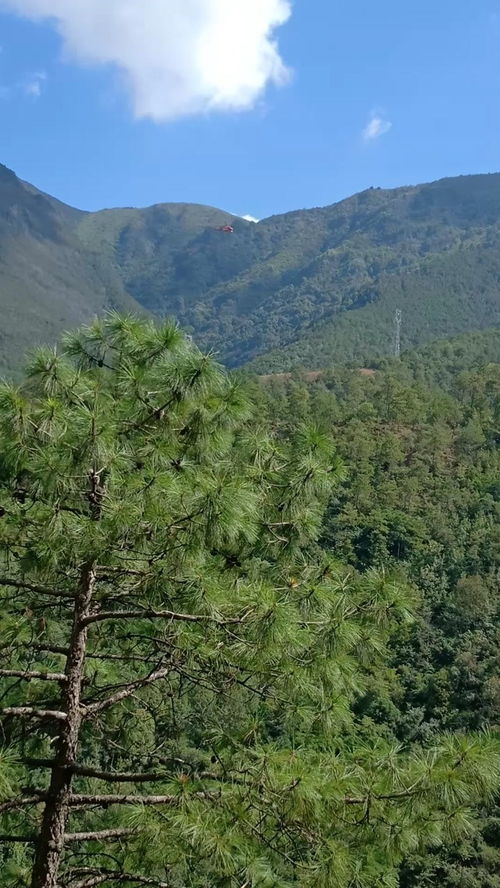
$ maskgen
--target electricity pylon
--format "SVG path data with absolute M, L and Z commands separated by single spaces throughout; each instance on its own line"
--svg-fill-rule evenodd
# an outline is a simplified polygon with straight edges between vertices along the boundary
M 401 338 L 402 316 L 402 310 L 397 308 L 395 316 L 395 330 L 394 353 L 396 358 L 400 358 L 401 352 Z

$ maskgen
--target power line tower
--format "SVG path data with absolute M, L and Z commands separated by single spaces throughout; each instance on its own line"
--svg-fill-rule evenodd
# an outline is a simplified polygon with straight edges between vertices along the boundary
M 402 310 L 397 308 L 394 321 L 395 327 L 394 352 L 396 358 L 400 358 L 401 350 L 401 338 L 402 316 Z

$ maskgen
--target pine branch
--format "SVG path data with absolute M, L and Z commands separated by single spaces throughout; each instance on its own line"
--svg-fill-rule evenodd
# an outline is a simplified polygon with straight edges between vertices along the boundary
M 63 673 L 55 673 L 36 671 L 10 670 L 0 670 L 0 678 L 20 678 L 28 681 L 35 680 L 63 682 L 67 681 L 67 676 Z
M 153 654 L 149 656 L 141 656 L 133 654 L 125 655 L 97 654 L 99 653 L 88 653 L 86 658 L 109 662 L 118 662 L 131 664 L 134 663 L 150 663 L 154 658 Z
M 105 700 L 100 702 L 88 705 L 84 704 L 84 712 L 85 716 L 92 716 L 133 695 L 136 690 L 149 685 L 168 676 L 171 671 L 171 666 L 157 671 L 144 678 L 131 683 L 129 685 Z
M 61 721 L 66 721 L 67 717 L 66 713 L 60 711 L 46 710 L 38 710 L 34 708 L 25 706 L 27 707 L 9 707 L 0 710 L 0 716 L 14 716 L 31 718 L 43 720 L 50 719 Z
M 74 794 L 69 797 L 68 803 L 70 807 L 100 807 L 105 808 L 116 805 L 137 806 L 177 805 L 183 801 L 196 800 L 201 800 L 212 801 L 220 798 L 220 794 L 200 791 L 195 793 L 181 795 L 177 794 L 161 795 L 92 795 Z
M 168 884 L 156 879 L 142 876 L 116 872 L 111 870 L 107 871 L 101 869 L 97 871 L 94 869 L 87 870 L 89 877 L 75 884 L 72 884 L 72 888 L 94 888 L 94 886 L 101 885 L 108 881 L 127 883 L 136 883 L 142 885 L 156 886 L 154 888 L 172 888 Z M 86 871 L 84 870 L 79 870 L 80 874 Z
M 0 586 L 13 588 L 24 591 L 30 591 L 37 594 L 60 598 L 73 599 L 74 597 L 73 593 L 49 589 L 45 587 L 9 578 L 0 578 Z
M 15 810 L 40 804 L 46 800 L 46 794 L 40 791 L 37 795 L 21 797 L 4 802 L 0 804 L 0 814 Z
M 137 834 L 137 830 L 132 828 L 118 828 L 116 829 L 111 829 L 85 833 L 72 833 L 65 834 L 64 840 L 65 844 L 92 841 L 100 841 L 124 838 Z
M 427 787 L 423 786 L 419 788 L 413 788 L 397 792 L 379 795 L 374 794 L 361 798 L 356 798 L 348 797 L 343 799 L 344 804 L 349 805 L 366 805 L 373 801 L 394 801 L 411 798 L 426 790 L 427 792 Z
M 161 419 L 167 409 L 177 400 L 182 396 L 175 393 L 165 403 L 154 409 L 143 419 L 132 424 L 127 431 L 127 433 L 134 431 L 142 430 L 151 420 L 157 419 Z
M 222 619 L 205 615 L 195 615 L 172 612 L 173 611 L 160 611 L 143 609 L 138 611 L 114 611 L 108 612 L 104 611 L 90 615 L 82 622 L 84 626 L 108 620 L 141 619 L 153 619 L 158 618 L 184 622 L 199 623 L 208 623 L 223 626 L 233 624 L 241 624 L 249 617 L 248 613 L 239 618 Z

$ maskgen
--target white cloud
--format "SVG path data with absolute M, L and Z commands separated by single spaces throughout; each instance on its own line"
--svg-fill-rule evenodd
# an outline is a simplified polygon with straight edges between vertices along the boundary
M 7 85 L 0 85 L 0 100 L 11 100 L 20 95 L 34 99 L 38 99 L 42 94 L 44 85 L 48 78 L 46 72 L 40 71 L 28 74 L 22 79 Z
M 268 84 L 283 84 L 289 75 L 274 38 L 274 31 L 287 21 L 291 13 L 291 0 L 0 0 L 1 7 L 34 20 L 51 19 L 62 38 L 67 55 L 81 64 L 114 66 L 120 73 L 130 93 L 136 116 L 160 121 L 208 111 L 240 111 L 252 108 Z
M 22 84 L 22 88 L 25 94 L 34 98 L 38 98 L 41 96 L 43 84 L 47 80 L 47 76 L 45 72 L 36 72 L 24 83 Z
M 242 218 L 247 221 L 255 223 L 258 223 L 260 220 L 248 214 L 241 217 Z
M 39 81 L 33 80 L 26 84 L 24 88 L 27 95 L 37 98 L 41 96 L 41 85 Z
M 392 127 L 392 123 L 379 113 L 373 112 L 367 124 L 362 133 L 362 136 L 365 141 L 372 141 L 377 139 L 389 132 Z

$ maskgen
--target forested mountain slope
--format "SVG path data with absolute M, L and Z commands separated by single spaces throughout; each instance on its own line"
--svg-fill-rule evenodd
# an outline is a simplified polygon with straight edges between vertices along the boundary
M 264 370 L 287 369 L 298 364 L 315 368 L 350 361 L 364 362 L 390 353 L 392 341 L 392 319 L 396 306 L 404 311 L 403 347 L 500 324 L 500 174 L 449 179 L 426 185 L 389 190 L 371 189 L 331 206 L 274 216 L 256 225 L 217 209 L 189 204 L 162 204 L 145 209 L 123 209 L 86 213 L 67 207 L 19 180 L 13 173 L 0 166 L 0 302 L 3 312 L 1 358 L 4 369 L 15 366 L 24 348 L 40 341 L 53 342 L 62 331 L 110 306 L 175 316 L 203 347 L 216 349 L 227 365 L 238 366 L 263 354 L 256 366 Z M 235 233 L 227 235 L 218 229 L 230 221 Z
M 69 207 L 22 181 L 11 171 L 0 164 L 0 306 L 2 313 L 0 336 L 0 372 L 16 370 L 22 362 L 26 350 L 42 343 L 53 345 L 63 331 L 90 320 L 110 308 L 142 314 L 145 309 L 134 297 L 139 265 L 148 267 L 148 275 L 141 291 L 146 309 L 157 282 L 155 249 L 168 264 L 170 253 L 184 250 L 189 241 L 210 225 L 220 225 L 228 220 L 228 215 L 208 208 L 185 205 L 171 205 L 144 211 L 126 209 L 90 214 Z M 153 229 L 158 234 L 155 248 L 151 245 L 150 234 Z
M 403 351 L 437 339 L 456 336 L 467 331 L 480 330 L 500 323 L 500 252 L 498 246 L 464 246 L 445 255 L 435 255 L 423 258 L 416 269 L 379 276 L 374 301 L 368 302 L 355 311 L 345 311 L 312 326 L 287 346 L 275 349 L 256 359 L 251 366 L 258 372 L 284 371 L 300 366 L 317 369 L 350 363 L 366 365 L 394 352 L 395 310 L 400 308 L 403 313 L 401 344 Z
M 404 745 L 414 742 L 426 743 L 440 731 L 460 731 L 497 726 L 500 718 L 499 643 L 500 479 L 500 331 L 469 335 L 450 342 L 439 342 L 407 354 L 401 363 L 387 361 L 371 377 L 345 369 L 325 373 L 310 383 L 301 373 L 272 378 L 265 384 L 254 383 L 263 416 L 286 433 L 299 420 L 315 423 L 332 434 L 347 471 L 330 503 L 321 540 L 326 549 L 362 572 L 378 566 L 410 579 L 419 591 L 422 604 L 418 623 L 400 635 L 393 647 L 394 693 L 382 695 L 376 685 L 359 703 L 358 714 L 367 731 L 380 724 Z M 409 853 L 399 881 L 402 888 L 427 888 L 438 884 L 446 888 L 497 888 L 500 868 L 500 809 L 491 803 L 471 825 L 468 837 L 456 848 L 439 847 L 425 855 Z M 497 362 L 491 361 L 495 346 Z
M 457 379 L 460 380 L 464 374 L 494 365 L 499 373 L 500 349 L 500 326 L 482 331 L 469 333 L 447 340 L 439 340 L 404 353 L 399 363 L 395 358 L 384 359 L 377 365 L 380 369 L 397 370 L 399 377 L 427 385 L 438 386 L 446 390 L 457 389 Z
M 12 172 L 0 165 L 0 303 L 2 322 L 0 330 L 0 372 L 18 367 L 27 349 L 41 342 L 54 343 L 62 331 L 89 318 L 108 307 L 133 308 L 134 304 L 125 291 L 118 277 L 96 257 L 91 259 L 83 252 L 75 230 L 83 214 L 47 196 L 20 181 Z

